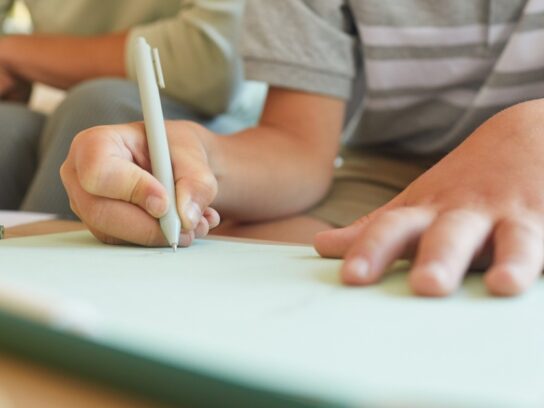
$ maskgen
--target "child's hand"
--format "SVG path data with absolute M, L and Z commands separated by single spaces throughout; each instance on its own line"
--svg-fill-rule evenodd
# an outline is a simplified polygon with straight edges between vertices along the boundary
M 544 102 L 539 100 L 518 105 L 496 115 L 479 128 L 461 145 L 413 183 L 389 203 L 348 227 L 319 234 L 316 238 L 316 247 L 322 256 L 346 258 L 340 274 L 347 284 L 364 285 L 376 282 L 391 263 L 398 258 L 416 252 L 410 276 L 410 285 L 417 294 L 432 296 L 444 296 L 456 290 L 472 262 L 478 259 L 490 265 L 485 276 L 485 282 L 490 292 L 499 295 L 513 295 L 525 291 L 541 274 L 544 255 Z M 492 253 L 492 260 L 485 257 Z
M 108 243 L 120 243 L 127 242 L 150 246 L 167 245 L 157 219 L 166 212 L 169 205 L 166 190 L 151 174 L 150 163 L 143 123 L 96 127 L 80 133 L 74 140 L 67 158 L 61 169 L 61 176 L 68 193 L 72 209 L 89 228 L 98 239 Z M 166 122 L 176 185 L 177 205 L 184 229 L 180 238 L 180 246 L 189 246 L 194 238 L 204 236 L 219 223 L 219 214 L 209 206 L 217 194 L 217 181 L 208 164 L 204 139 L 214 137 L 210 132 L 196 124 L 181 122 Z

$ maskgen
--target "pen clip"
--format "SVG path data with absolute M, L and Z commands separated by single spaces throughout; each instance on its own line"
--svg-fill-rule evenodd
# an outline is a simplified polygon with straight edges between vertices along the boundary
M 153 65 L 157 82 L 158 86 L 162 89 L 164 89 L 165 85 L 164 78 L 160 61 L 159 53 L 157 48 L 152 48 L 152 57 Z

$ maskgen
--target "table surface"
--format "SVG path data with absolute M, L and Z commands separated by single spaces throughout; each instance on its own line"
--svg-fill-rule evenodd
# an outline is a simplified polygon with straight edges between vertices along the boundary
M 142 398 L 128 394 L 88 381 L 79 378 L 75 378 L 57 370 L 0 351 L 0 408 L 30 408 L 39 407 L 43 408 L 72 407 L 85 408 L 90 407 L 117 408 L 132 407 L 130 408 L 158 407 L 157 403 L 142 400 Z M 5 239 L 10 238 L 70 231 L 81 230 L 85 228 L 80 222 L 55 220 L 22 225 L 6 229 Z

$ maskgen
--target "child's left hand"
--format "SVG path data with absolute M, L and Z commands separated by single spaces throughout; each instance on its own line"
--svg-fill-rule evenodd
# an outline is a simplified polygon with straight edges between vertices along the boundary
M 471 264 L 479 259 L 489 266 L 485 276 L 485 282 L 489 291 L 497 295 L 515 295 L 529 288 L 540 276 L 544 260 L 544 99 L 516 105 L 494 116 L 473 133 L 467 140 L 409 186 L 389 203 L 348 227 L 318 234 L 315 244 L 321 256 L 346 258 L 341 272 L 344 282 L 354 285 L 364 285 L 376 282 L 395 259 L 416 253 L 410 275 L 410 284 L 415 293 L 427 296 L 446 296 L 457 289 Z

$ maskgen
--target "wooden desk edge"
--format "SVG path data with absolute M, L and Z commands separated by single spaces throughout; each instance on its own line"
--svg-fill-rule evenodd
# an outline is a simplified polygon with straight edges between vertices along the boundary
M 79 231 L 87 229 L 85 225 L 79 221 L 59 220 L 45 220 L 47 221 L 42 221 L 19 225 L 14 227 L 6 228 L 4 239 L 17 238 L 42 235 L 65 232 Z M 213 235 L 213 231 L 206 239 L 217 240 L 224 240 L 234 242 L 278 245 L 301 246 L 309 246 L 302 244 L 249 238 L 233 237 L 218 235 Z
M 61 220 L 48 220 L 46 221 L 41 221 L 10 227 L 5 229 L 5 234 L 4 239 L 42 235 L 64 232 L 77 231 L 86 229 L 83 223 L 75 221 Z

